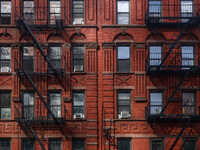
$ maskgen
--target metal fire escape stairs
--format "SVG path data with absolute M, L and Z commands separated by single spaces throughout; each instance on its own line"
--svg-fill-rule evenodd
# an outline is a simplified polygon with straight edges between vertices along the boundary
M 158 72 L 162 67 L 165 61 L 170 53 L 174 48 L 179 40 L 181 36 L 193 20 L 194 19 L 189 19 L 187 23 L 184 26 L 182 30 L 179 34 L 178 36 L 175 34 L 174 33 L 173 37 L 175 36 L 177 37 L 176 40 L 175 41 L 171 47 L 168 52 L 162 60 L 160 65 L 156 68 Z M 184 81 L 187 77 L 193 68 L 194 67 L 190 67 L 185 74 L 182 79 L 179 83 L 175 89 L 175 90 L 170 97 L 162 110 L 159 115 L 159 117 L 163 117 L 161 116 L 165 113 L 164 112 L 171 101 L 179 89 L 181 85 L 182 85 Z M 179 134 L 177 136 L 174 142 L 171 146 L 170 150 L 174 150 L 173 149 L 181 136 L 189 124 L 191 120 L 191 118 L 188 118 L 181 130 Z
M 39 50 L 47 62 L 49 67 L 51 68 L 54 74 L 55 78 L 59 77 L 58 76 L 58 73 L 56 69 L 54 67 L 52 63 L 46 54 L 36 38 L 31 30 L 24 20 L 17 20 L 18 24 L 18 26 L 22 25 L 24 28 L 29 34 L 30 35 L 37 46 Z M 28 72 L 24 69 L 22 69 L 22 70 L 24 74 L 27 78 L 31 84 L 41 100 L 46 108 L 48 112 L 52 117 L 53 120 L 56 126 L 57 124 L 60 129 L 60 127 L 58 123 L 58 121 L 57 119 L 48 105 L 44 98 L 35 84 L 32 79 Z M 43 150 L 45 150 L 45 148 L 41 141 L 37 135 L 34 131 L 30 124 L 30 121 L 25 119 L 25 124 L 31 132 L 40 145 Z M 17 119 L 18 124 L 20 125 L 20 121 L 21 120 Z M 41 135 L 43 138 L 45 140 L 42 134 Z

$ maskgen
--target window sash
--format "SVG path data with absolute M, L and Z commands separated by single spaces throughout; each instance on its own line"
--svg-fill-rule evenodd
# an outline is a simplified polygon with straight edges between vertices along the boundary
M 79 139 L 73 139 L 72 144 L 72 149 L 75 150 L 85 150 L 85 140 Z
M 84 0 L 73 0 L 72 5 L 73 5 L 72 8 L 73 6 L 72 11 L 72 16 L 73 20 L 72 18 L 73 24 L 84 24 Z
M 0 142 L 0 149 L 5 150 L 10 150 L 11 149 L 10 140 L 8 139 L 1 139 Z
M 131 97 L 129 96 L 131 96 L 130 92 L 118 92 L 117 99 L 118 110 L 118 114 L 122 113 L 120 112 L 125 112 L 126 111 L 130 113 L 130 109 L 131 105 L 130 100 L 131 102 Z
M 153 115 L 157 115 L 162 111 L 163 105 L 163 93 L 161 92 L 151 92 L 150 95 L 150 114 Z
M 75 68 L 75 66 L 79 66 L 80 67 L 81 65 L 82 68 L 83 69 L 79 71 L 84 71 L 84 47 L 82 46 L 74 46 L 73 49 L 73 70 L 76 71 Z
M 123 150 L 121 149 L 126 150 L 130 150 L 131 148 L 131 139 L 118 139 L 117 142 L 117 149 L 119 150 Z
M 32 140 L 27 140 L 23 139 L 22 142 L 22 150 L 34 150 L 34 144 L 35 146 L 34 141 L 35 140 L 30 139 Z
M 9 92 L 0 92 L 0 119 L 11 119 L 11 93 Z
M 73 95 L 73 114 L 77 113 L 81 113 L 84 114 L 85 110 L 85 96 L 84 92 L 74 92 Z
M 129 20 L 130 17 L 129 16 L 130 9 L 129 11 L 130 4 L 129 0 L 123 0 L 125 1 L 118 0 L 117 3 L 117 24 L 129 24 L 130 21 Z
M 59 139 L 52 140 L 51 138 L 49 148 L 51 150 L 62 150 L 62 141 Z

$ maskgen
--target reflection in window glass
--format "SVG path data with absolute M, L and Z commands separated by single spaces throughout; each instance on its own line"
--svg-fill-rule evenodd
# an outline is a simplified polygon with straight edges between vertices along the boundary
M 183 114 L 187 115 L 194 114 L 195 114 L 195 93 L 183 93 L 182 96 L 182 108 Z
M 56 140 L 52 139 L 51 138 L 50 143 L 49 149 L 52 150 L 62 150 L 62 143 L 60 139 L 54 139 Z
M 11 72 L 11 63 L 10 65 L 11 61 L 11 47 L 0 47 L 0 72 Z
M 150 46 L 149 49 L 149 55 L 150 61 L 150 65 L 160 65 L 161 61 L 162 53 L 161 54 L 162 47 L 160 46 Z
M 23 60 L 22 64 L 23 68 L 24 69 L 28 72 L 30 73 L 34 72 L 34 47 L 23 47 Z
M 84 110 L 85 112 L 84 106 L 85 100 L 85 96 L 84 92 L 74 92 L 73 95 L 73 114 L 79 113 L 84 115 Z
M 131 148 L 131 139 L 118 139 L 117 142 L 117 150 L 130 150 Z
M 80 72 L 84 71 L 84 47 L 82 46 L 74 46 L 73 49 L 73 71 L 76 72 Z
M 55 25 L 56 24 L 56 20 L 62 19 L 61 18 L 61 6 L 60 1 L 50 1 L 50 23 L 51 25 Z
M 164 139 L 158 138 L 153 138 L 155 139 L 150 139 L 150 150 L 164 150 Z
M 34 150 L 34 140 L 30 139 L 31 140 L 25 139 L 23 139 L 22 142 L 22 150 Z
M 24 93 L 23 96 L 23 112 L 24 118 L 33 118 L 34 116 L 34 93 Z
M 181 19 L 181 22 L 186 22 L 190 20 L 188 19 L 187 18 L 188 18 L 193 16 L 193 1 L 191 0 L 181 0 L 181 17 L 187 17 L 185 18 L 187 19 Z
M 50 105 L 50 108 L 53 113 L 55 117 L 61 117 L 61 93 L 53 93 L 53 92 L 49 94 L 50 96 L 50 103 L 49 101 Z
M 130 116 L 130 92 L 123 92 L 119 91 L 117 96 L 118 100 L 117 99 L 118 109 L 117 107 L 118 111 L 118 117 L 121 118 L 129 118 Z M 127 116 L 120 116 L 123 112 L 125 115 L 128 114 Z
M 0 142 L 0 150 L 11 150 L 10 139 L 1 139 Z
M 181 52 L 182 62 L 182 66 L 193 66 L 194 64 L 194 47 L 192 46 L 181 46 Z M 191 69 L 188 67 L 182 67 L 182 69 Z
M 0 12 L 0 24 L 5 25 L 10 25 L 11 23 L 11 0 L 6 0 L 8 1 L 1 1 L 0 6 L 1 4 L 0 9 L 1 9 Z
M 159 0 L 153 1 L 155 0 L 149 0 L 149 16 L 152 17 L 160 17 L 161 15 L 161 1 Z

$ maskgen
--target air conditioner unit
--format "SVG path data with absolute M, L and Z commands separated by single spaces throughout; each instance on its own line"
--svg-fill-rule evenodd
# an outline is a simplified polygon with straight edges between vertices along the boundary
M 1 72 L 10 72 L 10 67 L 1 67 Z
M 74 72 L 81 71 L 83 71 L 83 65 L 75 65 L 74 68 Z
M 84 117 L 85 116 L 81 113 L 75 113 L 74 115 L 74 119 L 83 119 Z
M 125 112 L 121 112 L 119 115 L 119 119 L 126 119 L 131 117 L 129 112 L 123 111 Z
M 73 24 L 84 24 L 83 19 L 84 18 L 75 18 L 73 22 Z

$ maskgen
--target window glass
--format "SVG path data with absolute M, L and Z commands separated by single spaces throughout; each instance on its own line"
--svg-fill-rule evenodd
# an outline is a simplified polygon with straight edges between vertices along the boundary
M 50 1 L 50 23 L 51 25 L 55 25 L 56 24 L 56 20 L 59 19 L 61 19 L 61 5 L 60 1 Z
M 157 93 L 153 92 L 154 93 L 150 93 L 150 114 L 153 115 L 158 115 L 162 110 L 163 103 L 162 100 L 163 94 L 160 92 Z
M 74 72 L 79 72 L 84 71 L 84 47 L 82 46 L 74 46 L 73 49 L 73 68 Z
M 58 47 L 54 46 L 56 47 L 51 46 L 49 49 L 49 57 L 51 62 L 52 62 L 54 69 L 61 69 L 62 67 L 61 52 L 62 54 L 61 47 L 57 46 Z M 52 72 L 52 70 L 49 71 Z
M 23 96 L 23 114 L 25 118 L 33 118 L 34 116 L 34 93 L 24 93 Z
M 117 68 L 118 72 L 129 72 L 130 70 L 130 47 L 128 46 L 118 46 L 117 49 Z
M 84 107 L 85 101 L 85 96 L 84 92 L 74 92 L 73 95 L 73 113 L 74 115 L 78 113 L 79 115 L 79 113 L 83 115 L 84 115 L 85 107 L 84 109 L 85 105 Z M 75 119 L 75 116 L 74 117 Z
M 1 139 L 0 142 L 0 150 L 11 150 L 10 140 L 8 139 Z
M 1 20 L 0 18 L 0 24 L 4 24 L 7 25 L 11 24 L 11 1 L 1 1 L 1 5 L 0 9 L 1 8 L 0 12 L 1 12 L 0 16 Z
M 72 146 L 73 150 L 85 150 L 85 141 L 80 139 L 75 139 L 77 140 L 73 139 L 73 141 Z
M 0 108 L 1 110 L 0 114 L 1 112 L 1 117 L 0 119 L 10 119 L 11 117 L 11 96 L 10 92 L 0 92 Z
M 128 0 L 124 1 L 118 0 L 117 3 L 117 24 L 129 24 L 129 2 Z
M 60 139 L 52 140 L 51 138 L 50 143 L 50 150 L 62 150 L 62 143 Z
M 161 54 L 162 48 L 161 46 L 150 46 L 149 49 L 149 55 L 150 61 L 150 65 L 160 65 L 161 61 L 162 53 Z
M 185 1 L 187 0 L 181 0 L 181 17 L 185 17 L 187 18 L 185 19 L 181 19 L 181 22 L 186 22 L 190 20 L 188 18 L 187 20 L 188 17 L 192 17 L 193 15 L 193 2 L 194 1 L 190 0 Z
M 183 138 L 183 150 L 197 150 L 198 149 L 197 144 L 197 139 L 195 138 Z
M 150 150 L 164 150 L 164 140 L 162 139 L 150 139 Z
M 195 114 L 195 93 L 182 93 L 182 108 L 183 114 L 185 114 L 186 116 L 186 114 L 190 115 L 191 114 Z
M 51 93 L 49 94 L 50 96 L 50 108 L 53 113 L 55 117 L 61 117 L 61 93 Z
M 194 64 L 194 47 L 192 46 L 181 46 L 181 52 L 182 62 L 182 66 L 193 66 Z M 182 69 L 191 69 L 188 67 L 182 67 Z
M 84 24 L 84 1 L 82 0 L 73 0 L 73 15 L 72 13 L 73 20 L 72 18 L 73 24 Z
M 34 1 L 24 1 L 24 5 L 23 14 L 24 12 L 23 16 L 26 23 L 31 25 L 34 24 L 34 18 L 35 20 L 34 11 L 35 11 L 34 8 L 35 10 L 34 5 Z
M 130 92 L 121 92 L 119 91 L 117 96 L 118 100 L 117 102 L 118 106 L 118 117 L 119 119 L 124 118 L 129 118 L 131 117 L 130 112 Z
M 11 61 L 10 58 L 11 60 L 11 47 L 0 47 L 0 72 L 11 72 L 11 63 L 10 65 Z
M 34 150 L 34 140 L 30 139 L 31 140 L 23 139 L 22 142 L 22 150 Z
M 131 140 L 129 139 L 118 139 L 117 142 L 117 149 L 120 150 L 130 150 L 131 148 Z
M 34 47 L 23 47 L 23 60 L 22 64 L 23 68 L 24 69 L 28 72 L 34 72 Z

